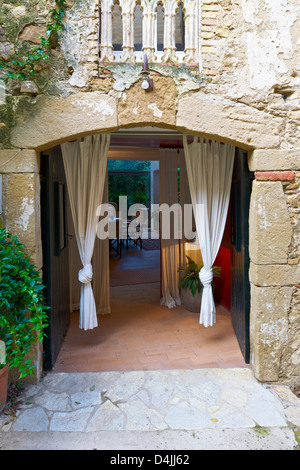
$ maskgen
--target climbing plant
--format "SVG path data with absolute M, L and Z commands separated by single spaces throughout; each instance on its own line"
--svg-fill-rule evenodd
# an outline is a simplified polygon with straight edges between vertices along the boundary
M 44 286 L 41 281 L 39 270 L 31 263 L 31 258 L 26 254 L 24 245 L 20 243 L 17 237 L 7 232 L 4 228 L 0 228 L 0 340 L 4 341 L 6 349 L 7 359 L 10 368 L 17 367 L 20 373 L 20 379 L 25 376 L 34 372 L 35 367 L 32 363 L 32 359 L 28 358 L 28 354 L 31 350 L 33 343 L 42 341 L 45 335 L 44 329 L 48 324 L 48 317 L 47 312 L 48 308 L 45 304 L 43 294 Z
M 26 52 L 24 59 L 20 60 L 9 60 L 11 61 L 0 60 L 0 69 L 4 69 L 4 74 L 0 77 L 6 84 L 9 79 L 15 79 L 24 80 L 38 76 L 35 67 L 40 61 L 46 61 L 50 59 L 50 51 L 54 42 L 59 41 L 59 33 L 64 29 L 63 19 L 64 19 L 67 6 L 66 0 L 55 0 L 56 7 L 49 11 L 51 20 L 47 25 L 46 37 L 41 37 L 38 45 Z

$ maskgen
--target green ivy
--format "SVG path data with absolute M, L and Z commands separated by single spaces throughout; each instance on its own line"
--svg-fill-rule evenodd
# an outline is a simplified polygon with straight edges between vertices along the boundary
M 4 68 L 4 74 L 1 78 L 6 84 L 9 79 L 15 79 L 24 80 L 36 77 L 37 73 L 35 67 L 40 61 L 48 61 L 50 58 L 50 51 L 54 42 L 58 42 L 60 33 L 64 27 L 63 20 L 65 16 L 65 12 L 67 7 L 66 0 L 55 0 L 56 8 L 50 10 L 49 12 L 52 21 L 47 24 L 47 29 L 46 38 L 41 36 L 40 42 L 37 46 L 26 52 L 26 57 L 22 60 L 14 60 L 8 61 L 0 60 L 0 70 Z
M 24 247 L 19 241 L 4 229 L 0 227 L 0 339 L 5 342 L 7 359 L 10 368 L 17 367 L 21 378 L 34 372 L 35 367 L 32 363 L 32 359 L 27 359 L 26 355 L 31 349 L 32 344 L 43 340 L 44 335 L 44 329 L 47 325 L 47 308 L 44 304 L 43 291 L 44 287 L 41 281 L 40 275 L 36 267 L 31 264 L 30 257 L 25 254 Z

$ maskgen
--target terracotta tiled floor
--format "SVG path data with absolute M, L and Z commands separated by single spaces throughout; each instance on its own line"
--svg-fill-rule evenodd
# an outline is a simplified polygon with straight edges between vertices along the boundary
M 99 316 L 99 327 L 93 330 L 85 331 L 78 328 L 79 313 L 74 311 L 71 315 L 71 324 L 54 367 L 55 372 L 88 372 L 122 370 L 171 369 L 247 367 L 240 350 L 233 330 L 229 313 L 221 306 L 217 306 L 217 323 L 212 327 L 206 328 L 199 324 L 199 314 L 191 313 L 181 306 L 171 309 L 160 306 L 160 282 L 153 282 L 141 284 L 115 286 L 111 288 L 111 314 Z M 125 256 L 120 262 L 113 261 L 111 268 L 112 275 L 117 266 L 123 271 L 124 277 L 129 279 L 128 267 L 135 268 L 145 267 L 145 281 L 147 268 L 155 269 L 159 264 L 158 252 L 141 250 L 130 258 L 135 261 L 126 264 Z M 141 261 L 144 256 L 145 264 L 141 266 Z

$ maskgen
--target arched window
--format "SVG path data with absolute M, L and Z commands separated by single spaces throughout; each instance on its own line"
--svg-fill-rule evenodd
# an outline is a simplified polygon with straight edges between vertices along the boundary
M 157 7 L 156 26 L 157 41 L 157 45 L 156 50 L 160 52 L 163 51 L 164 45 L 164 12 L 162 4 L 158 4 Z
M 134 45 L 135 51 L 142 51 L 143 43 L 143 35 L 142 26 L 143 18 L 141 6 L 142 5 L 138 4 L 137 3 L 134 15 Z
M 185 48 L 185 33 L 184 14 L 183 9 L 181 5 L 180 4 L 176 12 L 175 23 L 175 41 L 176 51 L 183 52 Z
M 198 0 L 101 0 L 101 27 L 99 27 L 100 37 L 100 61 L 105 62 L 121 61 L 126 62 L 143 62 L 143 56 L 147 55 L 149 62 L 167 63 L 194 63 L 198 61 L 198 23 L 197 10 Z
M 120 55 L 122 48 L 122 44 L 123 40 L 122 35 L 122 23 L 121 8 L 118 2 L 115 2 L 112 8 L 112 42 L 114 53 L 116 57 L 116 61 L 120 59 L 119 55 Z

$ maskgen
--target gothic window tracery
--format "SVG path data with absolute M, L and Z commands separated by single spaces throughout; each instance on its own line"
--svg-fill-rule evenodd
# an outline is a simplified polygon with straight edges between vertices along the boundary
M 168 63 L 196 63 L 198 59 L 198 33 L 197 0 L 101 0 L 100 10 L 101 14 L 100 62 L 141 62 L 145 53 L 149 62 Z

